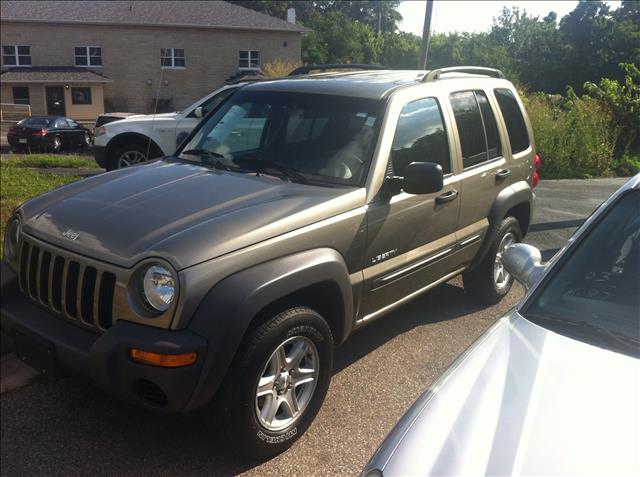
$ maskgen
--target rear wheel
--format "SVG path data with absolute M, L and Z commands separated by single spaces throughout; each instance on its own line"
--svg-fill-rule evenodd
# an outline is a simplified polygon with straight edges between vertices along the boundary
M 129 144 L 117 149 L 110 162 L 108 169 L 110 170 L 123 168 L 142 163 L 148 160 L 147 152 L 147 148 L 138 144 Z
M 513 283 L 513 277 L 506 270 L 502 261 L 502 253 L 506 247 L 521 241 L 522 235 L 518 221 L 513 217 L 507 217 L 502 222 L 495 236 L 492 244 L 487 254 L 477 267 L 468 273 L 463 274 L 464 289 L 479 302 L 491 305 L 498 303 L 510 290 Z
M 276 315 L 255 330 L 244 343 L 244 350 L 229 371 L 222 389 L 226 432 L 236 451 L 252 459 L 265 459 L 280 453 L 289 448 L 308 428 L 322 405 L 331 379 L 333 362 L 333 341 L 330 329 L 324 319 L 312 309 L 304 307 L 294 307 Z
M 52 143 L 51 147 L 53 152 L 59 152 L 63 149 L 63 144 L 62 140 L 60 136 L 55 136 L 52 141 Z

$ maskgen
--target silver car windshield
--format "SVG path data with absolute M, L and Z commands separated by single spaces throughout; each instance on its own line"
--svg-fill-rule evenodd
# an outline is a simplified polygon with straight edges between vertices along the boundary
M 285 170 L 290 177 L 303 176 L 305 181 L 331 183 L 341 185 L 361 185 L 366 177 L 379 129 L 381 102 L 376 100 L 290 92 L 240 91 L 211 116 L 180 153 L 180 159 L 193 160 L 199 151 L 202 160 L 213 154 L 226 168 L 242 170 L 259 170 L 263 172 L 280 174 Z
M 564 263 L 560 263 L 558 271 L 547 281 L 523 312 L 526 318 L 543 326 L 574 338 L 629 355 L 640 357 L 640 191 L 634 190 L 623 196 L 594 227 L 575 249 Z

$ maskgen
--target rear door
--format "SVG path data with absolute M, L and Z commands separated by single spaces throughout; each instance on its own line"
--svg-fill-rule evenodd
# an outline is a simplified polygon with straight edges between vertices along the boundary
M 505 137 L 497 125 L 495 110 L 497 106 L 491 102 L 491 95 L 481 89 L 452 92 L 449 99 L 456 129 L 458 153 L 462 159 L 462 172 L 460 176 L 460 191 L 461 205 L 457 236 L 461 259 L 465 265 L 471 261 L 480 247 L 489 225 L 488 218 L 492 207 L 499 193 L 511 183 L 510 157 L 504 153 Z
M 441 165 L 445 176 L 443 189 L 437 193 L 416 195 L 403 192 L 390 198 L 380 197 L 369 204 L 367 213 L 368 229 L 368 242 L 365 256 L 364 285 L 359 315 L 360 321 L 371 318 L 384 309 L 445 276 L 455 268 L 455 234 L 460 204 L 458 196 L 459 180 L 453 163 L 452 150 L 448 124 L 441 105 L 442 98 L 428 96 L 404 103 L 395 130 L 387 175 L 404 176 L 406 166 L 412 162 L 433 162 Z

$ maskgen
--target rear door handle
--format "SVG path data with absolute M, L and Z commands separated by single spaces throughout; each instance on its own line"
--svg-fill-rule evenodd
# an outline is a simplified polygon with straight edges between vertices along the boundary
M 502 170 L 498 170 L 495 175 L 496 177 L 496 179 L 504 179 L 508 177 L 510 175 L 511 171 L 508 169 L 500 169 Z
M 449 202 L 454 200 L 458 195 L 458 191 L 456 190 L 450 190 L 436 197 L 435 200 L 436 204 L 441 204 Z

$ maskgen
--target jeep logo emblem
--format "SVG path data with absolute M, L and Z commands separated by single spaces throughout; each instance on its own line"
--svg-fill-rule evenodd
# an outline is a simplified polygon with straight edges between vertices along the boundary
M 80 234 L 77 232 L 71 229 L 67 229 L 66 231 L 62 233 L 62 236 L 70 240 L 75 241 L 79 238 Z

